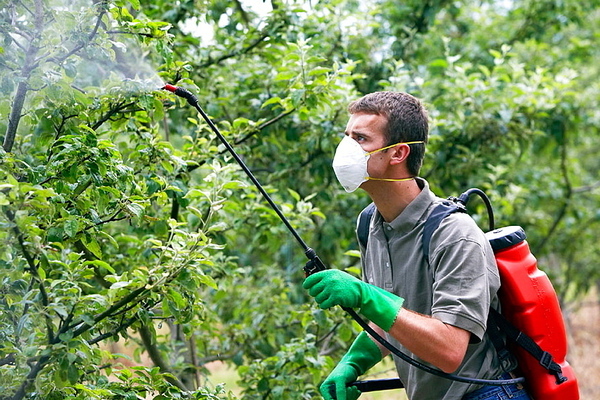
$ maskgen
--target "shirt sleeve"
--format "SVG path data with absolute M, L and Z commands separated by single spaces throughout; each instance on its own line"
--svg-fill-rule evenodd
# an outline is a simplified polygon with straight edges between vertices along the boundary
M 476 341 L 480 341 L 485 333 L 487 318 L 492 301 L 496 294 L 499 287 L 499 277 L 493 252 L 484 234 L 467 215 L 457 214 L 446 218 L 433 235 L 431 240 L 430 263 L 433 273 L 432 316 L 446 323 L 469 331 Z

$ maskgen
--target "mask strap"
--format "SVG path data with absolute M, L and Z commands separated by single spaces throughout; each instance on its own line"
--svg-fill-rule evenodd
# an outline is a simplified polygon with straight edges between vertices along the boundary
M 412 141 L 408 142 L 399 142 L 382 148 L 369 152 L 366 153 L 366 155 L 370 155 L 380 151 L 386 150 L 400 144 L 405 144 L 409 145 L 414 144 L 421 144 L 425 142 L 423 141 Z
M 413 177 L 403 178 L 399 179 L 387 178 L 380 178 L 366 177 L 367 180 L 384 181 L 396 182 L 414 180 L 415 178 Z

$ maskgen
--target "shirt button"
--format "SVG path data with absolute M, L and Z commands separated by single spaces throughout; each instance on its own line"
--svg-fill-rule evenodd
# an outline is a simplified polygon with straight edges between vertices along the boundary
M 390 231 L 393 229 L 391 226 L 387 226 L 387 230 Z
M 386 262 L 386 267 L 389 268 L 390 268 L 390 266 L 389 262 Z

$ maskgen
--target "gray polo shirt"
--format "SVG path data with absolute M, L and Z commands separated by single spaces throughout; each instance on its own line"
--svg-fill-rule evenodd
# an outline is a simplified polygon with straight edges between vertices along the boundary
M 485 333 L 488 311 L 491 305 L 498 307 L 497 291 L 500 285 L 500 280 L 492 249 L 483 233 L 469 216 L 463 213 L 455 213 L 445 218 L 433 234 L 430 243 L 430 265 L 425 261 L 422 249 L 422 234 L 425 221 L 436 205 L 443 201 L 431 192 L 425 179 L 416 178 L 422 191 L 392 223 L 385 223 L 377 211 L 371 221 L 367 249 L 361 248 L 364 280 L 398 295 L 405 299 L 403 307 L 440 320 L 471 332 L 472 339 L 463 362 L 455 374 L 486 379 L 494 379 L 502 373 L 496 355 L 496 351 Z M 405 386 L 409 398 L 413 400 L 457 400 L 480 386 L 452 381 L 429 374 L 394 357 L 399 376 Z M 388 334 L 387 339 L 405 353 L 422 362 Z

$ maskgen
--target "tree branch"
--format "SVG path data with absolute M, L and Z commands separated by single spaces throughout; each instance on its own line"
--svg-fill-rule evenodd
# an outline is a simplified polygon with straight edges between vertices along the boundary
M 244 142 L 264 129 L 296 111 L 296 108 L 293 108 L 287 111 L 286 111 L 263 123 L 243 137 L 235 141 L 234 144 L 240 144 Z
M 264 129 L 296 111 L 296 108 L 293 108 L 284 112 L 261 124 L 243 137 L 234 141 L 234 144 L 237 145 L 241 144 L 259 133 Z M 187 172 L 191 172 L 200 167 L 207 161 L 203 160 L 193 165 L 188 166 Z M 222 155 L 228 152 L 225 148 L 217 154 Z
M 149 291 L 145 287 L 141 287 L 131 292 L 121 300 L 115 303 L 105 311 L 93 317 L 93 325 L 86 323 L 78 322 L 75 326 L 79 326 L 73 333 L 73 337 L 76 337 L 82 334 L 91 328 L 99 322 L 112 315 L 117 311 L 128 304 L 133 301 L 139 296 L 146 291 Z M 67 326 L 62 330 L 65 331 L 74 327 L 73 325 Z
M 14 215 L 11 210 L 6 210 L 5 215 L 6 213 L 8 219 L 14 224 L 13 229 L 22 253 L 29 267 L 29 271 L 34 280 L 38 282 L 42 304 L 46 308 L 49 304 L 49 298 L 45 288 L 43 280 L 39 276 L 35 259 L 30 253 L 25 244 L 25 241 L 22 233 L 14 220 Z M 45 313 L 44 314 L 46 325 L 48 341 L 50 344 L 54 339 L 54 330 L 50 316 Z
M 96 35 L 102 22 L 102 18 L 106 12 L 105 5 L 105 1 L 101 1 L 98 6 L 100 10 L 97 17 L 96 22 L 92 30 L 88 35 L 86 39 L 81 41 L 72 49 L 67 53 L 62 56 L 58 57 L 54 57 L 50 60 L 55 62 L 60 65 L 68 58 L 82 49 L 91 42 Z
M 136 314 L 126 320 L 122 322 L 114 329 L 109 332 L 104 333 L 99 335 L 94 338 L 87 341 L 88 344 L 92 345 L 97 343 L 101 341 L 114 336 L 131 326 L 135 321 L 139 320 L 139 316 L 136 312 Z M 161 300 L 153 300 L 142 306 L 141 308 L 145 310 L 149 310 L 153 308 Z
M 91 127 L 94 131 L 98 129 L 102 124 L 109 120 L 112 116 L 121 111 L 135 104 L 135 102 L 131 102 L 126 104 L 123 104 L 126 102 L 120 102 L 115 108 L 111 108 L 104 116 L 93 125 Z
M 592 191 L 595 189 L 600 187 L 600 181 L 598 181 L 589 185 L 579 187 L 572 190 L 574 194 L 577 193 L 583 193 Z
M 218 64 L 227 59 L 243 55 L 248 53 L 258 46 L 268 38 L 269 38 L 271 34 L 267 26 L 263 31 L 261 35 L 253 41 L 246 47 L 239 50 L 234 50 L 228 53 L 224 54 L 213 60 L 210 56 L 207 61 L 199 65 L 199 69 L 203 69 L 212 65 Z M 275 30 L 279 29 L 279 28 L 284 25 L 279 23 L 275 25 Z
M 0 360 L 0 366 L 12 364 L 15 362 L 15 354 L 10 354 L 5 357 L 1 359 Z
M 572 184 L 569 177 L 567 155 L 568 157 L 567 145 L 566 130 L 563 123 L 561 121 L 561 126 L 563 137 L 562 143 L 560 144 L 561 156 L 560 163 L 564 186 L 565 193 L 561 207 L 560 207 L 551 227 L 547 234 L 537 248 L 536 252 L 541 253 L 543 248 L 546 246 L 549 240 L 554 234 L 558 226 L 565 216 L 569 207 L 573 192 Z
M 27 376 L 19 388 L 11 398 L 5 397 L 0 397 L 0 400 L 22 400 L 25 396 L 27 388 L 31 385 L 39 373 L 50 360 L 50 356 L 42 356 L 31 369 Z
M 164 359 L 153 338 L 149 328 L 145 323 L 142 323 L 138 331 L 140 335 L 142 342 L 154 364 L 160 368 L 163 373 L 170 374 L 165 376 L 165 379 L 170 383 L 185 391 L 189 390 L 175 375 L 167 363 Z
M 31 73 L 37 66 L 35 58 L 39 48 L 33 44 L 36 40 L 31 40 L 27 49 L 21 73 L 21 79 L 17 87 L 11 110 L 3 143 L 3 147 L 6 152 L 11 152 L 14 144 L 17 130 L 21 117 L 26 95 L 29 88 L 27 82 Z M 42 0 L 36 0 L 35 5 L 35 16 L 34 14 L 36 37 L 40 36 L 43 28 L 43 5 Z
M 154 38 L 155 37 L 151 34 L 139 32 L 135 32 L 119 31 L 112 30 L 110 31 L 106 31 L 106 33 L 111 34 L 119 34 L 128 35 L 141 36 L 150 38 Z

